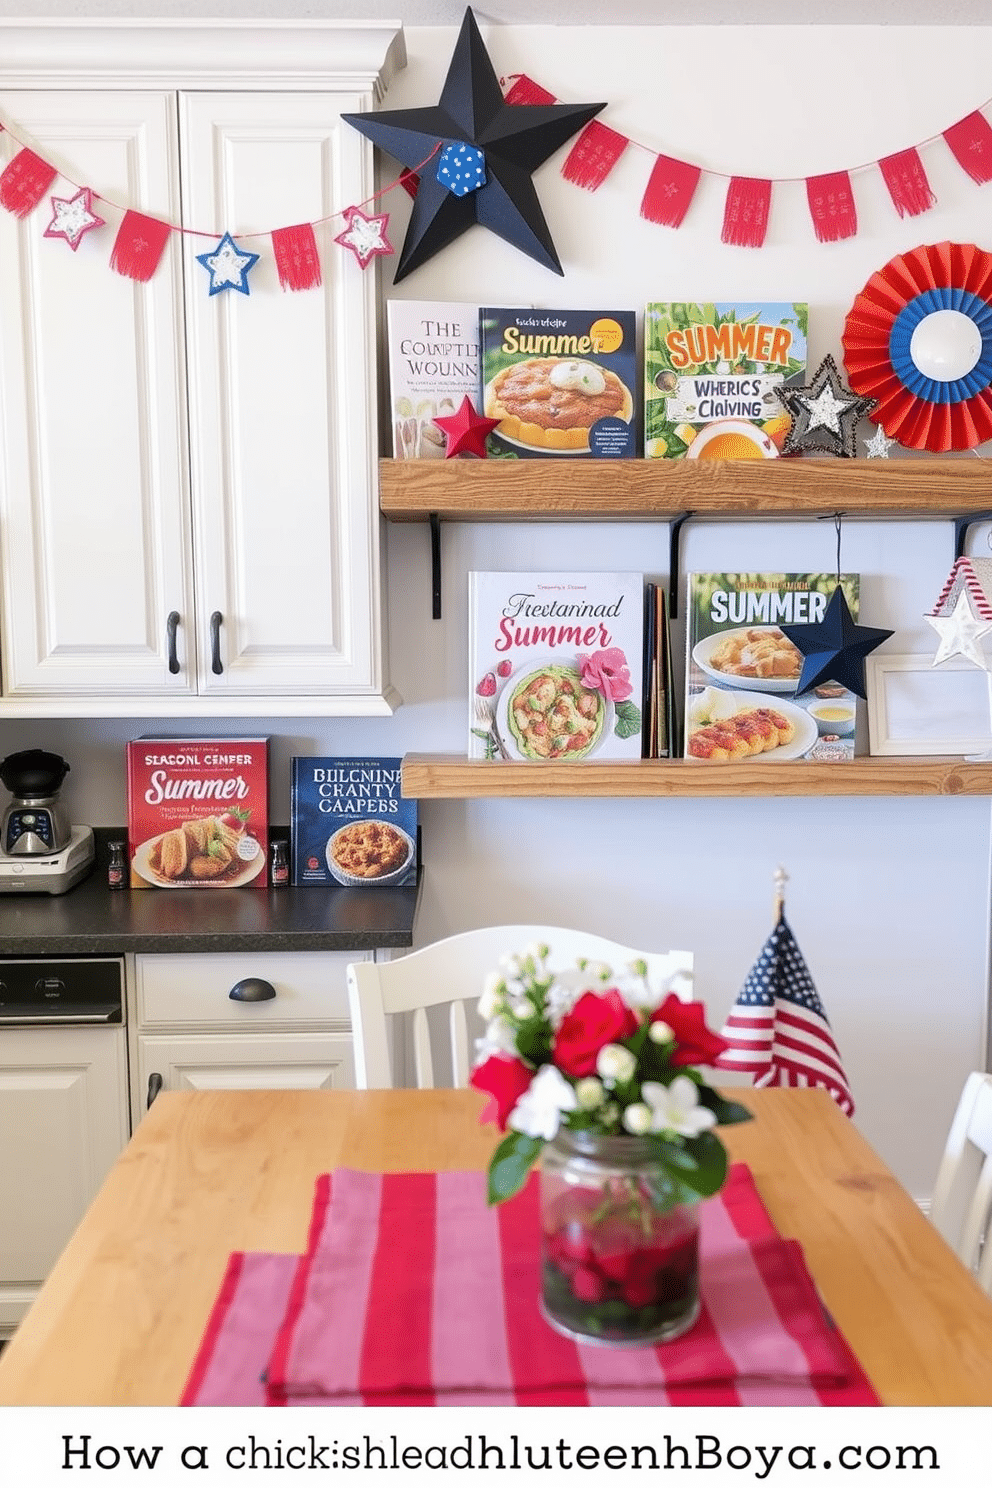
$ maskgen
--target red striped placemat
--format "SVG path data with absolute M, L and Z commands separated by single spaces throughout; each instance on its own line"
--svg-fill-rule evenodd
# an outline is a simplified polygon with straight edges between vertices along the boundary
M 308 1251 L 300 1258 L 253 1255 L 233 1256 L 181 1401 L 185 1404 L 505 1405 L 671 1404 L 676 1405 L 869 1405 L 878 1401 L 857 1362 L 822 1307 L 798 1245 L 776 1234 L 745 1166 L 737 1164 L 720 1194 L 701 1205 L 701 1317 L 684 1337 L 652 1347 L 615 1349 L 577 1343 L 551 1330 L 538 1311 L 540 1255 L 536 1176 L 515 1199 L 491 1209 L 485 1203 L 485 1176 L 476 1172 L 375 1174 L 343 1169 L 317 1180 Z

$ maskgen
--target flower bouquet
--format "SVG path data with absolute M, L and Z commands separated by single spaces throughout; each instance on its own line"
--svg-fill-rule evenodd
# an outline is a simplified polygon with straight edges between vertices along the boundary
M 712 1065 L 728 1045 L 706 1026 L 702 1006 L 682 999 L 671 985 L 652 989 L 643 960 L 618 973 L 603 963 L 581 962 L 566 972 L 549 969 L 549 946 L 537 945 L 505 958 L 488 980 L 478 1006 L 487 1026 L 469 1083 L 492 1097 L 481 1119 L 495 1120 L 506 1135 L 494 1151 L 488 1172 L 489 1203 L 506 1201 L 522 1187 L 533 1165 L 541 1157 L 542 1308 L 550 1324 L 571 1336 L 617 1344 L 648 1343 L 686 1331 L 698 1313 L 698 1199 L 718 1192 L 727 1175 L 727 1154 L 713 1127 L 751 1120 L 749 1111 L 706 1085 L 696 1065 Z

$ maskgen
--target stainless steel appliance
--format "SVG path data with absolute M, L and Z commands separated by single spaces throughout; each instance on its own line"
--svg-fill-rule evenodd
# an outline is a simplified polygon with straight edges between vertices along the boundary
M 0 892 L 25 892 L 64 893 L 89 872 L 94 860 L 94 839 L 91 827 L 71 825 L 60 797 L 60 787 L 71 766 L 57 754 L 35 749 L 8 755 L 0 764 L 0 781 L 13 796 L 0 824 Z

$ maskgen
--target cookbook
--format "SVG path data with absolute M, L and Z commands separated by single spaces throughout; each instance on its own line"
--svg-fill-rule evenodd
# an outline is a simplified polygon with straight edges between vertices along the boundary
M 126 744 L 127 830 L 131 888 L 184 888 L 266 887 L 268 883 L 268 737 L 193 738 L 181 736 L 143 736 Z
M 508 458 L 552 458 L 564 455 L 627 459 L 637 454 L 635 314 L 624 310 L 574 310 L 482 307 L 479 312 L 480 351 L 482 362 L 483 414 L 501 421 L 487 439 L 488 454 Z
M 792 422 L 774 390 L 801 383 L 806 368 L 808 307 L 805 303 L 767 302 L 715 303 L 669 302 L 647 304 L 644 316 L 644 443 L 647 458 L 776 458 L 780 453 Z
M 469 636 L 470 680 L 468 733 L 470 758 L 522 762 L 579 762 L 591 759 L 636 759 L 641 757 L 644 629 L 644 576 L 633 572 L 520 572 L 478 571 L 469 574 Z
M 293 885 L 338 884 L 349 887 L 376 888 L 416 884 L 419 857 L 418 838 L 418 801 L 401 795 L 401 757 L 336 758 L 302 756 L 291 760 L 291 841 Z
M 804 656 L 783 631 L 783 626 L 815 624 L 822 620 L 830 597 L 840 584 L 853 620 L 858 612 L 859 576 L 855 573 L 695 573 L 687 575 L 687 636 L 684 756 L 709 761 L 763 761 L 776 760 L 845 761 L 854 757 L 857 714 L 857 695 L 831 680 L 797 696 Z
M 423 458 L 440 459 L 445 457 L 445 437 L 434 418 L 454 415 L 467 395 L 478 409 L 480 371 L 477 304 L 393 299 L 387 301 L 387 334 L 393 455 L 397 459 Z

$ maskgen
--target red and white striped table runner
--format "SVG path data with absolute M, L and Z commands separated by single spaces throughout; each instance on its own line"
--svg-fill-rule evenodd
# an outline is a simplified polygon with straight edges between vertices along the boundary
M 849 1348 L 824 1313 L 798 1245 L 776 1234 L 745 1166 L 737 1164 L 720 1194 L 702 1204 L 700 1318 L 688 1335 L 654 1347 L 615 1349 L 575 1343 L 552 1330 L 539 1314 L 539 1226 L 536 1176 L 514 1200 L 491 1209 L 485 1203 L 485 1175 L 473 1172 L 375 1174 L 342 1169 L 317 1181 L 308 1248 L 303 1257 L 234 1254 L 181 1401 L 185 1404 L 500 1405 L 698 1404 L 721 1405 L 864 1405 L 878 1402 Z

